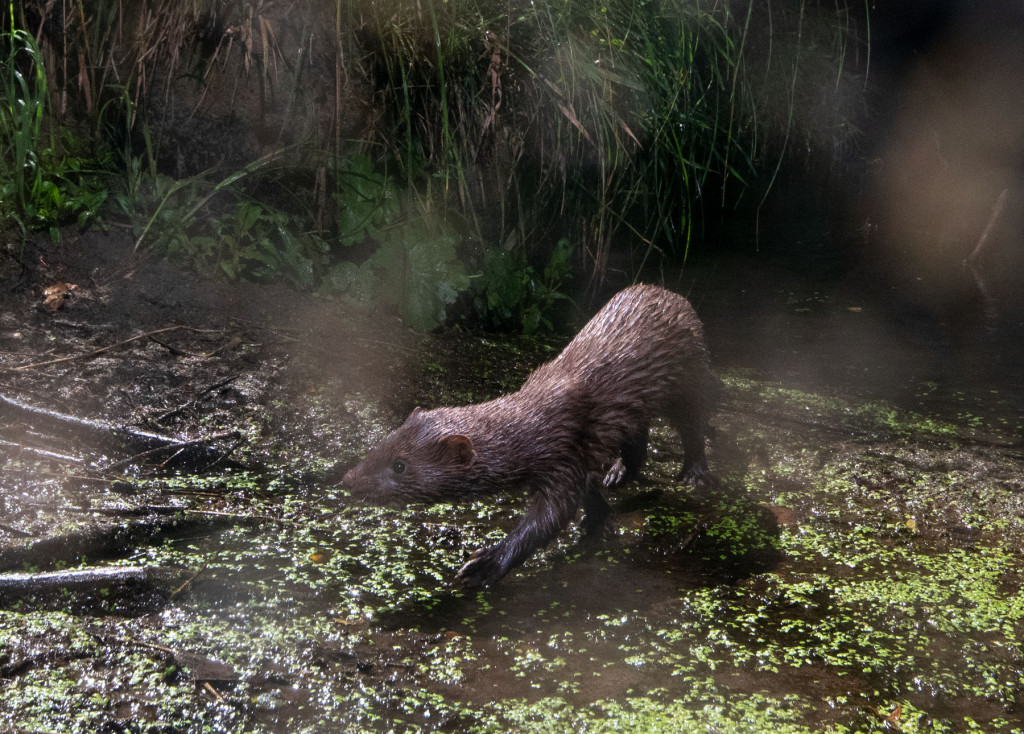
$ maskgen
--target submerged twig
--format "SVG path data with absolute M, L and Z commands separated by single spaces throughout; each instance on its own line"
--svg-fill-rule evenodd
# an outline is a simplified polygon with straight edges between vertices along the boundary
M 169 410 L 154 418 L 150 419 L 150 422 L 158 424 L 170 417 L 174 416 L 178 414 L 192 406 L 196 405 L 202 397 L 213 391 L 225 386 L 238 379 L 241 376 L 237 374 L 232 376 L 225 378 L 197 392 L 194 398 L 176 408 Z
M 208 565 L 204 565 L 189 578 L 186 580 L 179 586 L 171 592 L 170 596 L 171 600 L 175 598 L 194 582 L 194 580 L 202 574 L 206 569 Z
M 31 532 L 22 530 L 8 525 L 0 522 L 0 530 L 19 536 L 24 537 L 36 537 L 36 534 Z
M 131 643 L 173 654 L 175 651 L 171 648 L 157 644 L 135 639 L 130 639 Z
M 22 451 L 36 454 L 60 462 L 81 464 L 85 461 L 80 458 L 47 450 L 24 445 L 9 441 L 0 439 L 0 446 L 4 446 Z
M 109 465 L 106 469 L 108 471 L 132 464 L 142 459 L 167 450 L 175 450 L 175 454 L 168 458 L 164 463 L 171 460 L 181 451 L 190 447 L 201 445 L 217 440 L 227 438 L 239 438 L 238 431 L 229 431 L 189 441 L 169 443 L 150 449 Z M 223 460 L 224 456 L 219 456 L 217 461 Z
M 968 258 L 968 263 L 974 265 L 985 250 L 990 236 L 1001 216 L 1008 198 L 1009 192 L 1009 188 L 1004 188 L 997 198 L 992 208 L 989 219 L 975 247 Z
M 209 681 L 203 681 L 203 687 L 208 691 L 213 694 L 218 701 L 223 703 L 225 700 L 223 696 L 215 689 Z
M 9 368 L 12 371 L 23 371 L 66 362 L 91 358 L 138 340 L 148 338 L 161 333 L 184 329 L 196 332 L 205 331 L 181 325 L 177 325 L 162 328 L 132 337 L 113 344 L 90 351 L 85 353 L 47 360 Z
M 163 347 L 176 356 L 183 356 L 196 357 L 202 359 L 208 359 L 223 350 L 241 343 L 241 339 L 237 336 L 232 338 L 209 352 L 193 352 L 179 348 L 158 339 L 154 336 L 150 334 L 150 340 Z

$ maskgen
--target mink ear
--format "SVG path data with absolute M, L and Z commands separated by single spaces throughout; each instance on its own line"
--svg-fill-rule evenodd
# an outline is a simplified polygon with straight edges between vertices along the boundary
M 476 453 L 471 439 L 464 435 L 459 434 L 447 435 L 441 440 L 441 444 L 447 455 L 457 464 L 466 467 L 472 464 L 476 457 Z

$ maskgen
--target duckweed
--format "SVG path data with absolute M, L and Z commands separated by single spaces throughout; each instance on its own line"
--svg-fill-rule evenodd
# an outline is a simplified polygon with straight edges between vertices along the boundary
M 621 508 L 619 532 L 599 543 L 569 531 L 492 590 L 467 594 L 451 580 L 473 549 L 495 542 L 517 521 L 524 504 L 519 496 L 457 506 L 392 510 L 351 507 L 340 489 L 298 486 L 285 476 L 232 475 L 168 480 L 182 490 L 211 489 L 232 499 L 224 512 L 261 518 L 195 537 L 167 539 L 129 554 L 121 563 L 181 566 L 197 575 L 160 614 L 139 618 L 79 618 L 57 613 L 0 612 L 0 729 L 20 732 L 122 730 L 145 732 L 516 731 L 773 732 L 1022 732 L 1017 703 L 1023 689 L 1024 606 L 1019 448 L 976 438 L 977 421 L 930 418 L 879 404 L 861 404 L 731 377 L 710 460 L 724 482 L 713 492 L 696 492 L 674 481 L 680 450 L 673 434 L 659 429 L 642 484 L 618 489 L 611 500 Z M 195 680 L 184 652 L 229 665 L 235 680 Z M 509 377 L 497 363 L 490 377 L 498 389 Z M 440 389 L 442 371 L 431 373 L 429 389 Z M 357 414 L 376 422 L 380 415 L 369 409 Z

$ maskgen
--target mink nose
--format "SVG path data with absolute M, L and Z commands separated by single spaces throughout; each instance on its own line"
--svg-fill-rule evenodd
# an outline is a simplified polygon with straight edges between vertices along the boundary
M 355 480 L 355 476 L 351 467 L 347 469 L 339 462 L 326 472 L 325 478 L 327 483 L 331 486 L 336 487 L 342 486 L 351 487 Z

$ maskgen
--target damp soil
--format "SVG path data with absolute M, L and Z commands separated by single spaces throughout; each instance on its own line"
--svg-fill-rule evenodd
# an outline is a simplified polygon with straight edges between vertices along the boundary
M 116 233 L 91 232 L 27 251 L 4 291 L 0 333 L 0 729 L 18 732 L 656 731 L 1024 732 L 1023 454 L 1018 378 L 997 363 L 979 380 L 948 364 L 942 325 L 914 332 L 854 282 L 831 284 L 738 262 L 691 269 L 672 287 L 689 294 L 704 318 L 726 391 L 708 458 L 722 486 L 700 493 L 676 483 L 682 452 L 674 433 L 659 425 L 643 478 L 614 492 L 618 530 L 606 540 L 583 539 L 574 527 L 494 588 L 469 594 L 451 583 L 469 553 L 503 535 L 526 505 L 514 494 L 470 505 L 386 510 L 351 506 L 335 478 L 414 407 L 479 401 L 516 388 L 533 367 L 557 353 L 564 339 L 517 339 L 451 329 L 434 335 L 413 334 L 389 313 L 362 314 L 345 303 L 272 286 L 209 281 L 137 253 Z M 981 355 L 960 348 L 954 334 L 948 342 L 958 358 L 981 365 Z

